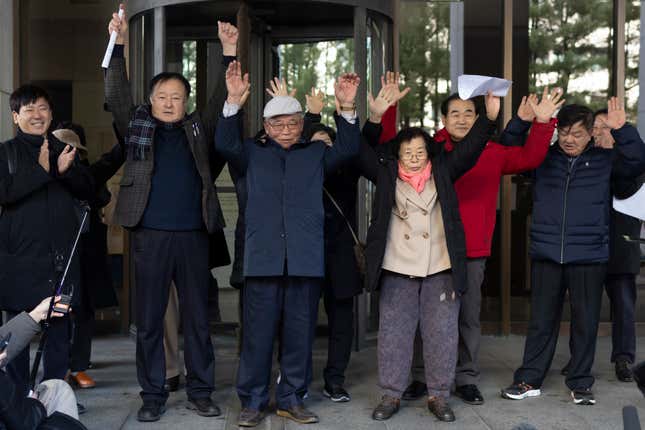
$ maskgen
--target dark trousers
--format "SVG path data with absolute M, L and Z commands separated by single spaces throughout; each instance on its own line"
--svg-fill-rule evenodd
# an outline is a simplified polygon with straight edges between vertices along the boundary
M 522 366 L 515 371 L 514 379 L 515 383 L 524 382 L 536 388 L 540 388 L 551 365 L 557 342 L 565 293 L 569 291 L 571 312 L 570 349 L 571 358 L 569 371 L 565 383 L 571 390 L 591 388 L 594 382 L 594 378 L 591 373 L 595 352 L 603 286 L 606 270 L 606 264 L 560 264 L 549 261 L 532 260 L 531 315 L 526 339 Z
M 626 360 L 630 363 L 634 363 L 636 343 L 635 334 L 635 307 L 637 293 L 635 279 L 636 275 L 632 274 L 608 274 L 606 280 L 605 285 L 605 289 L 610 301 L 611 309 L 612 331 L 612 344 L 611 363 L 620 360 Z
M 141 396 L 144 401 L 165 402 L 169 394 L 164 390 L 165 374 L 165 356 L 163 346 L 163 323 L 168 301 L 170 284 L 173 280 L 177 289 L 184 334 L 184 357 L 187 370 L 186 385 L 189 398 L 209 398 L 214 388 L 214 354 L 210 336 L 208 318 L 208 291 L 210 284 L 208 262 L 208 234 L 202 231 L 173 232 L 139 229 L 133 233 L 136 286 L 136 311 L 137 339 L 136 358 L 138 381 L 142 388 Z
M 348 366 L 351 354 L 354 325 L 354 301 L 353 297 L 342 299 L 335 298 L 331 286 L 328 284 L 324 290 L 324 302 L 325 308 L 328 318 L 328 326 L 329 330 L 327 363 L 324 372 L 324 379 L 326 384 L 331 385 L 343 385 L 345 380 L 345 372 Z
M 91 356 L 92 338 L 95 319 L 95 315 L 94 311 L 89 303 L 83 302 L 79 309 L 74 309 L 72 321 L 73 328 L 70 363 L 70 370 L 73 372 L 85 371 L 89 368 Z
M 276 401 L 278 409 L 286 409 L 302 403 L 300 393 L 307 391 L 308 377 L 308 367 L 314 338 L 313 323 L 317 318 L 317 311 L 322 280 L 318 278 L 284 276 L 282 277 L 247 277 L 243 291 L 243 337 L 237 384 L 237 390 L 242 406 L 264 411 L 268 404 L 274 341 L 279 332 L 281 336 L 279 357 L 281 377 L 276 389 Z
M 42 360 L 43 372 L 43 380 L 54 379 L 64 379 L 69 368 L 70 345 L 71 329 L 69 316 L 53 318 L 47 333 L 47 339 L 44 348 Z M 29 390 L 30 366 L 30 349 L 28 345 L 24 350 L 13 359 L 7 366 L 7 372 L 14 382 L 17 390 L 26 396 Z M 19 313 L 7 312 L 8 319 L 14 318 Z

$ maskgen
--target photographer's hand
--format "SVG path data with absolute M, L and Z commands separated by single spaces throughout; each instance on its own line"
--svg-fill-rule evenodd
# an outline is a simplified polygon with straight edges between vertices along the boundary
M 35 307 L 29 314 L 32 319 L 37 323 L 38 323 L 47 318 L 47 314 L 49 309 L 49 307 L 51 300 L 51 296 L 42 300 L 40 304 Z M 56 312 L 52 312 L 52 317 L 60 317 L 64 315 L 64 314 Z M 60 296 L 56 296 L 54 300 L 54 304 L 59 302 L 61 298 Z

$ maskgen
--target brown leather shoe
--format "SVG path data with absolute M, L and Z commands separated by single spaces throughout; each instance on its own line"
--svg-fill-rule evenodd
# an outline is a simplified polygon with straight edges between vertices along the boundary
M 69 377 L 71 381 L 81 389 L 87 389 L 96 387 L 96 382 L 86 373 L 84 371 L 80 371 L 75 373 L 70 373 Z
M 446 399 L 442 397 L 437 396 L 429 398 L 428 403 L 428 407 L 429 411 L 433 413 L 440 421 L 449 422 L 455 421 L 455 417 L 454 413 L 448 404 Z
M 255 427 L 259 425 L 266 415 L 264 411 L 257 410 L 249 408 L 243 408 L 240 413 L 238 419 L 238 426 L 243 427 Z
M 374 410 L 372 415 L 372 419 L 382 421 L 387 420 L 393 416 L 399 410 L 400 404 L 400 400 L 390 396 L 384 395 L 380 403 Z
M 301 424 L 306 424 L 317 423 L 319 420 L 318 416 L 314 413 L 308 410 L 302 405 L 295 405 L 287 409 L 277 409 L 277 414 L 278 416 L 290 419 Z

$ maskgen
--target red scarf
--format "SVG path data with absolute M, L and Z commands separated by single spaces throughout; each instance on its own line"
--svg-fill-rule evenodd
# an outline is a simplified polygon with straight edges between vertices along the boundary
M 398 175 L 400 179 L 410 184 L 417 192 L 419 195 L 424 190 L 425 184 L 430 178 L 431 174 L 431 163 L 429 159 L 426 167 L 422 171 L 415 173 L 409 173 L 405 171 L 400 161 L 399 162 L 398 171 Z

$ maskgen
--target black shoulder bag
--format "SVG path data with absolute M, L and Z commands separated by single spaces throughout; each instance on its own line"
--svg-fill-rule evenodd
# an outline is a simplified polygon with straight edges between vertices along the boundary
M 355 242 L 353 248 L 356 262 L 359 273 L 364 277 L 366 273 L 366 263 L 365 248 L 365 244 L 360 241 L 350 222 L 349 221 L 338 204 L 328 191 L 323 186 L 323 190 L 334 206 L 345 221 L 352 235 Z

